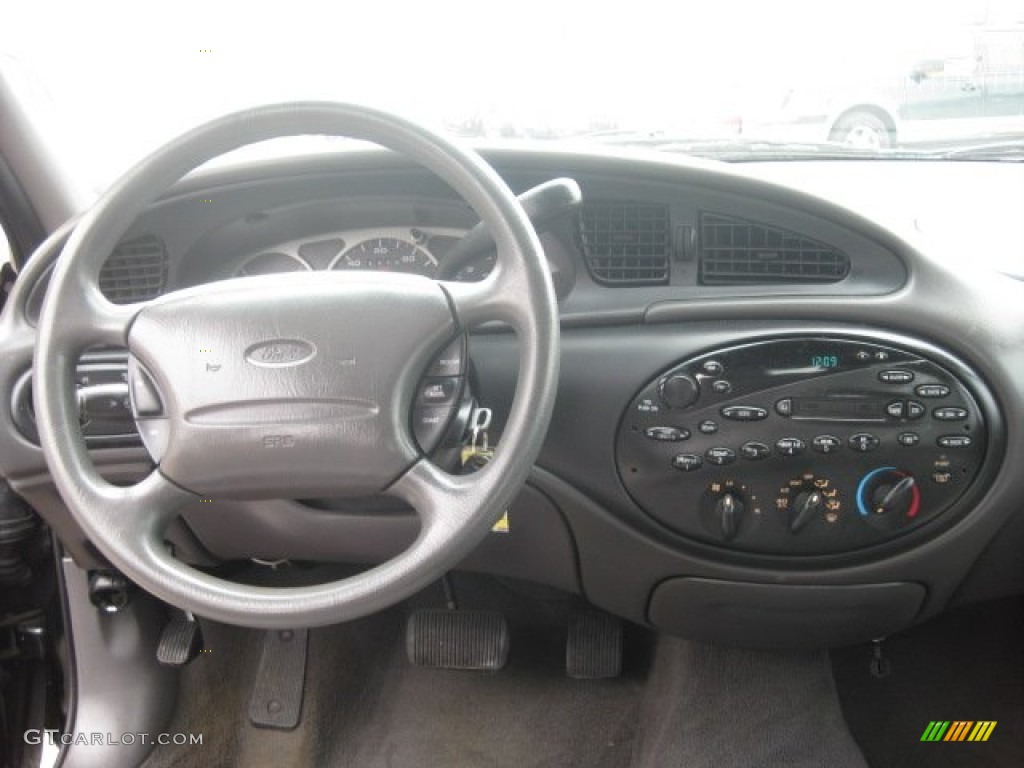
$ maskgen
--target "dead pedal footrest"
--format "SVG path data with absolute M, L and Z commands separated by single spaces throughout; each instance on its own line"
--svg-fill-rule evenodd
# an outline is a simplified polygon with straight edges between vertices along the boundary
M 413 665 L 450 669 L 497 671 L 504 667 L 507 661 L 510 647 L 508 624 L 501 613 L 486 611 L 437 610 L 417 610 L 409 616 L 406 629 L 406 641 L 408 658 Z
M 592 610 L 581 610 L 572 612 L 569 622 L 566 652 L 566 665 L 567 673 L 570 677 L 580 679 L 595 679 L 616 677 L 621 673 L 622 657 L 622 625 L 619 619 L 604 612 Z
M 249 713 L 250 722 L 257 727 L 290 730 L 295 728 L 300 720 L 303 701 L 308 639 L 308 629 L 269 631 L 265 633 L 262 655 L 250 702 Z

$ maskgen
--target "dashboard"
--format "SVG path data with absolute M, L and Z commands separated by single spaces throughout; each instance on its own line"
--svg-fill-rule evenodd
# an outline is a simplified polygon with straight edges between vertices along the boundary
M 231 277 L 282 273 L 305 270 L 368 270 L 414 274 L 432 278 L 444 276 L 457 281 L 472 281 L 484 279 L 494 266 L 496 253 L 481 255 L 450 270 L 445 270 L 447 253 L 466 234 L 465 230 L 447 228 L 385 227 L 323 233 L 315 239 L 300 239 L 278 244 L 258 253 L 245 255 L 238 263 L 229 266 Z
M 977 264 L 959 249 L 967 236 L 928 238 L 917 229 L 906 167 L 891 172 L 885 164 L 827 164 L 810 195 L 790 178 L 707 162 L 626 153 L 492 149 L 485 156 L 517 193 L 556 177 L 575 178 L 584 193 L 582 206 L 545 222 L 540 232 L 558 298 L 562 327 L 562 371 L 553 423 L 529 483 L 510 510 L 508 531 L 490 535 L 463 567 L 527 579 L 576 593 L 620 616 L 681 635 L 748 645 L 835 645 L 888 634 L 934 615 L 952 602 L 1024 590 L 1024 576 L 1015 568 L 1024 539 L 1024 479 L 1011 469 L 1024 461 L 1024 281 Z M 459 244 L 478 220 L 445 184 L 388 153 L 357 152 L 205 171 L 185 178 L 132 225 L 99 277 L 111 301 L 128 303 L 219 280 L 298 271 L 375 270 L 457 281 L 481 280 L 496 265 L 493 247 L 461 254 Z M 179 556 L 201 565 L 248 558 L 374 563 L 400 552 L 417 536 L 415 516 L 390 499 L 220 499 L 216 508 L 187 509 L 167 535 Z M 0 472 L 44 514 L 75 558 L 86 564 L 99 561 L 52 487 L 33 432 L 30 375 L 34 330 L 51 266 L 70 227 L 53 236 L 27 264 L 0 326 L 10 362 L 1 375 Z M 498 444 L 518 374 L 517 339 L 499 324 L 489 324 L 437 350 L 410 418 L 422 452 L 445 465 L 456 461 L 474 405 L 493 410 L 490 438 Z M 132 482 L 153 462 L 133 419 L 129 361 L 124 349 L 93 349 L 78 364 L 83 433 L 97 466 L 114 481 Z M 979 248 L 1024 249 L 1024 233 L 992 226 L 987 243 L 967 208 L 959 209 Z M 825 177 L 849 203 L 848 173 L 866 201 L 858 213 L 831 200 Z M 990 193 L 1005 206 L 1006 168 Z

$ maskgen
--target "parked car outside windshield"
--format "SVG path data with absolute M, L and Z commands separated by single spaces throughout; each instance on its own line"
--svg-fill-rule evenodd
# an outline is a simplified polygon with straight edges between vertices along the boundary
M 870 61 L 826 60 L 818 71 L 800 73 L 780 92 L 774 111 L 751 115 L 740 131 L 752 137 L 813 141 L 832 141 L 870 150 L 932 142 L 975 141 L 984 137 L 1020 133 L 1024 119 L 1024 3 L 1018 15 L 1007 5 L 1002 16 L 995 13 L 995 6 L 987 6 L 978 23 L 955 22 L 933 39 L 909 40 L 906 50 L 895 56 L 873 56 Z

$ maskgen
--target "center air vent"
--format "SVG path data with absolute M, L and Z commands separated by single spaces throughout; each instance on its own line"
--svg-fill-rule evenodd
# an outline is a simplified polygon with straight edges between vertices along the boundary
M 784 229 L 725 215 L 703 212 L 700 216 L 700 255 L 701 283 L 709 285 L 732 284 L 818 283 L 838 282 L 849 274 L 849 259 L 845 254 L 830 246 Z
M 101 292 L 113 303 L 122 304 L 144 301 L 157 297 L 164 291 L 167 275 L 167 254 L 163 241 L 153 236 L 144 236 L 135 239 L 122 241 L 107 260 L 101 270 L 99 280 Z
M 640 285 L 663 284 L 668 280 L 669 253 L 671 245 L 668 210 L 667 205 L 624 202 L 593 202 L 584 205 L 581 212 L 581 236 L 588 266 L 593 277 L 598 282 L 610 285 Z

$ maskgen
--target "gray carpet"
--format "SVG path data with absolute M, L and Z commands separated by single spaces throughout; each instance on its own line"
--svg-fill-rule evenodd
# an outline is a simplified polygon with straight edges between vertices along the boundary
M 842 704 L 851 728 L 873 768 L 1019 768 L 1024 765 L 1024 600 L 1016 597 L 960 608 L 885 641 L 884 652 L 892 667 L 889 676 L 879 679 L 868 673 L 872 650 L 869 645 L 859 645 L 831 653 Z M 988 742 L 930 743 L 919 740 L 930 721 L 987 720 L 998 722 Z
M 499 582 L 457 579 L 461 606 L 499 609 L 508 617 L 512 642 L 508 667 L 496 674 L 415 668 L 406 661 L 404 647 L 406 606 L 345 625 L 310 631 L 304 710 L 299 728 L 290 732 L 254 729 L 247 721 L 248 702 L 260 656 L 262 633 L 204 622 L 207 649 L 182 675 L 181 699 L 170 732 L 204 733 L 203 746 L 158 748 L 145 768 L 311 767 L 356 768 L 740 768 L 744 766 L 800 768 L 864 768 L 865 764 L 842 719 L 828 660 L 824 653 L 777 653 L 713 647 L 663 637 L 651 662 L 650 633 L 636 627 L 627 627 L 624 675 L 614 680 L 578 681 L 564 675 L 565 623 L 570 601 L 544 590 L 526 593 Z M 444 604 L 437 592 L 418 597 L 418 605 L 435 607 Z
M 571 766 L 618 768 L 628 767 L 645 671 L 633 663 L 619 679 L 590 681 L 569 680 L 564 671 L 565 629 L 532 612 L 533 624 L 506 605 L 512 626 L 512 648 L 508 666 L 497 675 L 410 667 L 404 652 L 404 611 L 397 610 L 341 626 L 314 630 L 310 634 L 306 697 L 300 726 L 292 733 L 257 729 L 246 722 L 249 696 L 260 655 L 261 633 L 204 623 L 209 650 L 183 671 L 180 705 L 168 732 L 203 732 L 205 737 L 202 747 L 160 747 L 145 764 L 147 768 L 287 766 L 327 766 L 342 768 L 477 768 L 564 768 Z
M 788 768 L 866 768 L 867 764 L 844 722 L 826 652 L 791 652 L 757 651 L 699 644 L 674 638 L 662 638 L 656 651 L 641 712 L 641 727 L 631 768 L 727 768 L 784 766 Z

